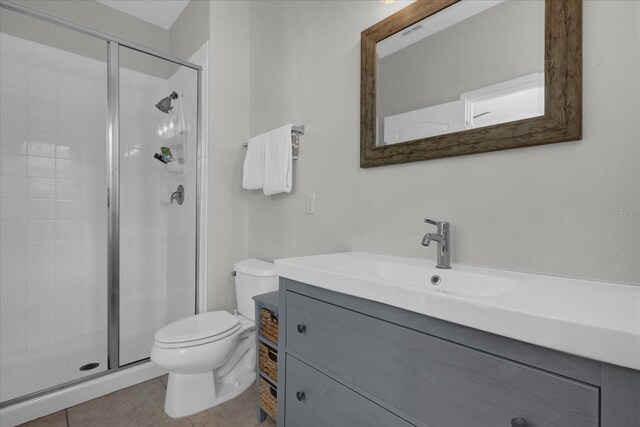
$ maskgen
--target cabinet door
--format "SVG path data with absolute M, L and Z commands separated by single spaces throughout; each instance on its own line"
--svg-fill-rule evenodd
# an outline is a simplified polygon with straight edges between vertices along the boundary
M 286 423 L 287 427 L 341 427 L 401 426 L 405 427 L 411 425 L 376 404 L 330 378 L 292 356 L 287 355 L 286 364 L 286 399 L 285 403 Z
M 471 426 L 482 427 L 509 427 L 513 418 L 525 418 L 531 427 L 597 427 L 599 420 L 599 388 L 591 386 L 440 339 L 407 328 L 294 293 L 288 292 L 287 297 L 287 311 L 286 328 L 287 350 L 333 373 L 348 385 L 352 385 L 376 397 L 402 412 L 433 427 Z

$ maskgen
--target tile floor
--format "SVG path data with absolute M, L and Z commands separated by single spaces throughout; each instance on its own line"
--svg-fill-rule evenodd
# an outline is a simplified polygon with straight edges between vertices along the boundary
M 24 424 L 20 427 L 146 427 L 150 426 L 159 427 L 202 427 L 206 426 L 215 427 L 275 427 L 275 422 L 268 417 L 262 424 L 258 422 L 256 403 L 256 390 L 252 387 L 234 399 L 216 407 L 191 416 L 177 419 L 169 418 L 163 411 L 166 386 L 166 375 L 115 392 L 66 409 Z

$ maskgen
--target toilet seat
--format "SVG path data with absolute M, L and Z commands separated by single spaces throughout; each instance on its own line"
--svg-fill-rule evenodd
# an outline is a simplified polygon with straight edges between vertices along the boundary
M 165 348 L 176 348 L 191 347 L 221 340 L 234 334 L 241 328 L 239 319 L 225 311 L 216 311 L 196 315 L 175 322 L 165 326 L 156 332 L 155 337 L 155 343 L 158 347 Z

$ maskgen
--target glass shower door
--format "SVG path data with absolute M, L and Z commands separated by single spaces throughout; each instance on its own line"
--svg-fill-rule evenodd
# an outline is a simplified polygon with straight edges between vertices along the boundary
M 150 55 L 121 46 L 119 50 L 120 115 L 119 178 L 120 254 L 119 299 L 120 305 L 119 328 L 119 365 L 123 366 L 149 357 L 155 332 L 164 325 L 195 313 L 196 301 L 196 179 L 197 119 L 197 71 Z
M 0 224 L 0 403 L 66 383 L 107 369 L 107 247 L 106 162 L 107 46 L 105 41 L 29 17 L 3 8 L 0 14 Z

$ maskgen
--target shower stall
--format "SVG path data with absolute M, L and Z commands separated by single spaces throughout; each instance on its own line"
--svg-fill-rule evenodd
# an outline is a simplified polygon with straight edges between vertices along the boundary
M 198 312 L 200 187 L 203 156 L 201 149 L 201 67 L 1 0 L 0 5 L 0 179 L 0 268 L 0 410 L 148 363 L 154 332 L 165 324 Z

